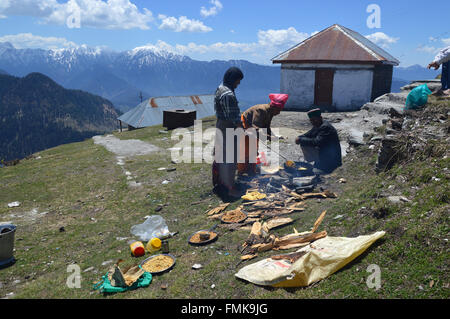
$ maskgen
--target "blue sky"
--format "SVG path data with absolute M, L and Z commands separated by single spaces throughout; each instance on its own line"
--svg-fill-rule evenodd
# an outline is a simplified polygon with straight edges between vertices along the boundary
M 386 50 L 401 61 L 401 66 L 409 66 L 414 64 L 427 65 L 433 58 L 439 49 L 450 45 L 450 1 L 360 0 L 335 1 L 329 0 L 304 1 L 300 0 L 280 0 L 274 1 L 256 0 L 65 0 L 0 0 L 0 42 L 8 41 L 18 48 L 34 48 L 57 49 L 83 45 L 106 48 L 116 51 L 132 50 L 137 47 L 147 46 L 189 56 L 199 60 L 212 60 L 245 59 L 255 63 L 270 64 L 272 57 L 335 23 L 341 24 L 362 34 Z M 371 4 L 376 4 L 376 10 L 367 10 Z M 379 25 L 367 23 L 372 22 L 380 21 Z M 378 9 L 380 14 L 374 19 Z

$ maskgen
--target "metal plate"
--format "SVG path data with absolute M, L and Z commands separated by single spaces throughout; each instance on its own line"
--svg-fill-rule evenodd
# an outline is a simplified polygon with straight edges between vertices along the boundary
M 215 241 L 218 237 L 218 233 L 215 232 L 210 230 L 199 230 L 191 235 L 188 239 L 188 243 L 195 246 L 199 246 L 208 244 Z M 202 242 L 197 243 L 195 242 L 191 242 L 192 237 L 196 234 L 202 232 L 207 232 L 216 234 L 217 235 L 213 238 Z
M 173 261 L 172 265 L 165 269 L 161 271 L 157 272 L 149 272 L 153 275 L 161 274 L 172 269 L 174 266 L 176 262 L 176 258 L 173 255 L 169 254 L 157 254 L 159 255 L 154 255 L 149 257 L 140 263 L 140 264 L 142 267 L 145 263 L 154 258 L 163 255 L 168 256 L 173 259 Z

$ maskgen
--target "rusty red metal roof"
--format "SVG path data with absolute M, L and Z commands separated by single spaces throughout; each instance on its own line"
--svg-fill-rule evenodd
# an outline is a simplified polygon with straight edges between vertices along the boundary
M 336 24 L 314 35 L 290 49 L 280 54 L 272 59 L 272 63 L 352 63 L 375 64 L 384 63 L 398 65 L 400 62 L 391 55 L 363 36 L 354 31 Z

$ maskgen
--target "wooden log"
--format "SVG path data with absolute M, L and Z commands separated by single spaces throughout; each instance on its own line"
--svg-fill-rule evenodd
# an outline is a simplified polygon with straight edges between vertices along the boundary
M 291 244 L 302 243 L 307 242 L 311 242 L 321 238 L 323 238 L 327 236 L 327 231 L 323 231 L 319 233 L 314 233 L 303 235 L 298 236 L 287 239 L 276 239 L 274 245 L 275 246 L 277 247 L 286 245 Z
M 323 211 L 319 217 L 315 222 L 313 227 L 311 231 L 313 233 L 315 232 L 323 220 L 327 211 L 325 211 L 327 210 Z
M 230 203 L 226 203 L 219 205 L 219 206 L 212 209 L 207 212 L 208 217 L 209 216 L 217 214 L 221 212 L 225 209 L 227 208 Z

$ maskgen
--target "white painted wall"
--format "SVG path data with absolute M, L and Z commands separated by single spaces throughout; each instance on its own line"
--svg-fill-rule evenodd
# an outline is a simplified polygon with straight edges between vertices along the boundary
M 289 94 L 289 99 L 285 107 L 290 109 L 309 110 L 314 103 L 315 71 L 310 68 L 331 68 L 335 69 L 333 89 L 333 106 L 338 110 L 357 110 L 371 99 L 371 94 L 373 78 L 373 66 L 360 64 L 332 64 L 322 63 L 314 64 L 283 64 L 281 71 L 280 93 Z
M 287 108 L 294 109 L 292 108 L 304 109 L 308 109 L 314 102 L 314 94 L 315 74 L 315 70 L 302 70 L 282 69 L 281 74 L 280 93 L 289 94 L 289 98 L 285 106 Z
M 341 111 L 356 110 L 360 109 L 365 103 L 370 102 L 371 96 L 373 77 L 373 70 L 336 70 L 334 75 L 333 90 L 333 105 L 336 109 Z

